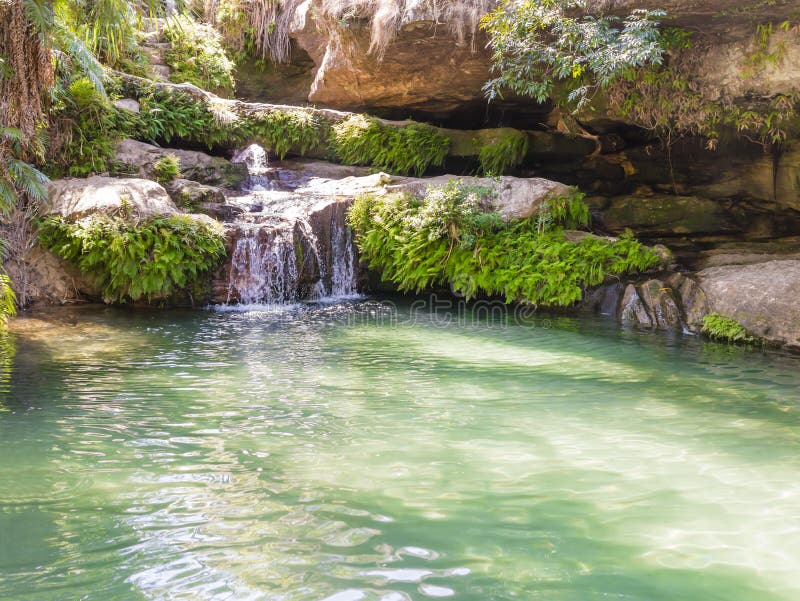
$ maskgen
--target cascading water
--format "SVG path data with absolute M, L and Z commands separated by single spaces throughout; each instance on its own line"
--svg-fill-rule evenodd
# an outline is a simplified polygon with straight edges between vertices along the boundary
M 332 220 L 331 229 L 331 283 L 328 295 L 334 297 L 344 297 L 357 295 L 357 261 L 351 229 L 343 224 L 343 214 L 339 220 Z
M 323 195 L 304 186 L 310 178 L 291 178 L 292 171 L 269 166 L 264 148 L 254 144 L 235 154 L 233 162 L 246 165 L 248 175 L 240 195 L 228 199 L 229 203 L 238 205 L 243 211 L 229 228 L 230 260 L 224 276 L 227 284 L 224 295 L 217 295 L 220 302 L 245 304 L 282 303 L 300 300 L 352 297 L 358 293 L 358 260 L 352 234 L 345 222 L 347 202 L 333 195 Z
M 292 238 L 286 236 L 287 232 L 281 229 L 269 230 L 263 226 L 241 228 L 242 235 L 237 239 L 232 255 L 229 282 L 229 296 L 236 297 L 241 304 L 276 303 L 293 300 L 297 286 L 298 272 L 295 250 Z

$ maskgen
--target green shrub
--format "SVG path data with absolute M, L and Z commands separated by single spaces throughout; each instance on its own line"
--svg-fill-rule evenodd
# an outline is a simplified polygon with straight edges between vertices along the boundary
M 169 154 L 159 159 L 154 163 L 153 168 L 154 173 L 158 182 L 164 184 L 172 181 L 181 176 L 179 158 L 173 154 Z
M 400 127 L 386 126 L 376 119 L 362 115 L 352 115 L 343 121 L 333 126 L 331 145 L 336 157 L 345 164 L 358 165 L 369 165 L 381 170 L 399 174 L 414 174 L 420 177 L 431 166 L 442 166 L 449 150 L 450 140 L 432 127 L 424 124 L 414 123 Z
M 122 217 L 111 217 L 97 214 L 71 224 L 58 217 L 47 217 L 40 222 L 39 237 L 44 246 L 57 255 L 77 266 L 80 271 L 95 276 L 102 287 L 104 301 L 108 303 L 169 298 L 175 292 L 195 285 L 216 267 L 225 253 L 222 230 L 184 215 L 155 217 L 134 223 Z
M 568 306 L 580 300 L 586 287 L 600 284 L 607 274 L 620 274 L 644 270 L 657 264 L 658 259 L 651 251 L 629 236 L 623 236 L 616 243 L 591 236 L 575 244 L 564 239 L 563 228 L 565 222 L 573 222 L 583 212 L 570 206 L 581 201 L 579 195 L 558 202 L 564 209 L 551 210 L 551 219 L 543 226 L 535 217 L 505 223 L 495 214 L 485 212 L 491 193 L 460 183 L 451 182 L 442 188 L 430 188 L 422 201 L 398 194 L 381 197 L 365 195 L 358 198 L 350 209 L 348 222 L 355 232 L 358 246 L 369 267 L 380 271 L 384 280 L 391 281 L 402 291 L 421 291 L 440 284 L 450 284 L 454 290 L 470 298 L 483 294 L 502 297 L 507 302 L 517 301 L 550 306 Z
M 492 71 L 496 76 L 485 84 L 484 89 L 489 99 L 500 98 L 505 90 L 536 99 L 540 104 L 552 99 L 570 109 L 579 108 L 589 102 L 596 92 L 623 78 L 635 68 L 662 63 L 664 50 L 658 23 L 665 13 L 659 10 L 635 9 L 623 19 L 610 15 L 595 16 L 586 14 L 584 0 L 541 0 L 520 2 L 505 0 L 494 11 L 482 17 L 481 26 L 489 35 L 489 47 L 492 52 Z
M 512 168 L 521 164 L 528 150 L 529 144 L 528 136 L 521 132 L 507 133 L 492 142 L 481 147 L 479 151 L 479 160 L 482 172 L 487 175 L 502 175 Z
M 176 83 L 188 82 L 202 88 L 223 95 L 229 95 L 235 84 L 233 73 L 235 65 L 228 57 L 222 45 L 220 34 L 210 25 L 198 23 L 188 16 L 183 15 L 168 19 L 166 33 L 171 48 L 165 53 L 165 60 L 172 70 L 169 78 Z
M 702 332 L 713 339 L 730 342 L 738 342 L 749 343 L 754 342 L 756 338 L 748 334 L 745 328 L 738 322 L 731 318 L 723 316 L 717 313 L 709 313 L 703 317 Z
M 319 121 L 312 113 L 301 110 L 274 110 L 267 113 L 263 113 L 255 116 L 252 128 L 256 136 L 282 160 L 290 150 L 295 150 L 303 155 L 320 144 L 322 127 Z

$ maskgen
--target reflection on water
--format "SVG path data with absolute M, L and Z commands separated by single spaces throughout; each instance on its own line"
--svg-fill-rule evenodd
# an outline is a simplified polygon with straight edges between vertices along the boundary
M 0 599 L 266 599 L 324 601 L 457 599 L 632 600 L 718 599 L 728 601 L 797 600 L 800 594 L 800 448 L 800 375 L 795 357 L 730 348 L 689 338 L 644 334 L 571 318 L 532 318 L 520 326 L 491 313 L 445 321 L 407 306 L 388 320 L 385 304 L 370 302 L 259 308 L 235 312 L 131 312 L 89 308 L 18 320 L 0 350 Z

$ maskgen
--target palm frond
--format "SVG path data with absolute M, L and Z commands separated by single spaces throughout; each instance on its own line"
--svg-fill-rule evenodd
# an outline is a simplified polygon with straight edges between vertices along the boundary
M 39 203 L 44 202 L 47 197 L 47 185 L 50 181 L 48 177 L 28 163 L 18 159 L 10 159 L 6 161 L 6 167 L 14 184 L 34 200 Z
M 8 318 L 16 315 L 16 296 L 11 285 L 11 281 L 7 274 L 3 273 L 0 273 L 0 324 L 5 325 Z
M 49 2 L 41 0 L 24 0 L 25 9 L 25 13 L 28 19 L 34 26 L 43 38 L 47 38 L 52 30 L 54 23 L 54 14 L 52 4 Z
M 18 199 L 18 195 L 16 190 L 11 181 L 4 179 L 0 179 L 0 215 L 6 215 L 17 205 Z
M 55 28 L 54 35 L 58 49 L 72 59 L 78 68 L 93 84 L 98 92 L 106 99 L 106 93 L 104 83 L 106 77 L 103 67 L 92 52 L 83 41 L 78 38 L 69 28 L 57 23 Z

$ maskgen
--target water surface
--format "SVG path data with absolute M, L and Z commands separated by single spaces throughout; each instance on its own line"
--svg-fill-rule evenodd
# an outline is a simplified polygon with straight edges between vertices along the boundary
M 623 330 L 593 320 L 536 317 L 520 324 L 499 315 L 415 312 L 406 304 L 394 315 L 376 301 L 231 312 L 137 312 L 90 308 L 18 319 L 12 335 L 0 341 L 0 600 L 157 599 L 327 601 L 456 599 L 466 601 L 526 599 L 549 601 L 797 600 L 800 596 L 800 360 L 780 354 Z

